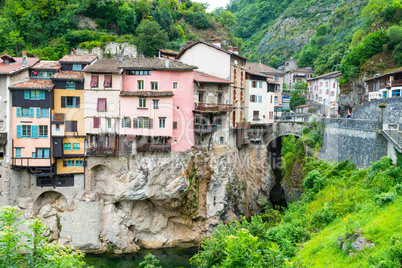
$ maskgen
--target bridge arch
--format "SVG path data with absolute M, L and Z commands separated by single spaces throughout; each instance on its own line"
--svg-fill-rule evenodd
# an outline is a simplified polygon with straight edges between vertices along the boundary
M 35 199 L 34 205 L 33 206 L 34 214 L 37 215 L 44 206 L 49 205 L 53 208 L 54 208 L 59 212 L 63 212 L 68 210 L 68 203 L 66 197 L 62 194 L 61 193 L 56 191 L 51 190 L 49 191 L 45 191 L 39 194 Z

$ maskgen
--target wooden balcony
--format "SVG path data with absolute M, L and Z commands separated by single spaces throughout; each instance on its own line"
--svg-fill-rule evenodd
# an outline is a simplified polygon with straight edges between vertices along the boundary
M 210 125 L 212 124 L 208 125 L 204 124 L 205 125 L 194 125 L 194 132 L 198 134 L 210 134 L 216 132 L 218 130 L 218 126 L 214 124 Z
M 246 128 L 250 128 L 251 123 L 249 122 L 240 122 L 236 123 L 236 124 L 235 128 L 240 129 Z
M 233 110 L 233 109 L 232 105 L 228 104 L 218 104 L 200 103 L 195 103 L 195 107 L 194 110 L 200 112 L 229 112 Z
M 398 79 L 400 80 L 396 80 L 392 81 L 391 87 L 392 86 L 393 87 L 402 86 L 402 79 Z
M 117 148 L 100 148 L 92 147 L 88 149 L 86 153 L 89 156 L 117 156 L 121 154 L 124 154 L 124 151 Z
M 137 146 L 137 151 L 146 152 L 170 152 L 171 150 L 171 144 L 169 143 L 138 143 Z

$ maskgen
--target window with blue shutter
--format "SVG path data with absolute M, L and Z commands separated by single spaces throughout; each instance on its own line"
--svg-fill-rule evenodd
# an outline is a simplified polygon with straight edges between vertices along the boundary
M 22 126 L 21 125 L 17 125 L 17 138 L 21 138 L 22 136 Z
M 41 108 L 36 108 L 36 117 L 39 118 L 41 117 Z
M 49 118 L 49 109 L 45 108 L 42 108 L 41 111 L 41 117 L 44 118 Z
M 29 109 L 30 113 L 30 117 L 32 118 L 36 117 L 34 115 L 34 108 L 31 108 Z
M 32 138 L 38 138 L 39 136 L 39 126 L 37 125 L 32 125 Z
M 30 91 L 29 90 L 25 90 L 24 93 L 24 99 L 30 99 Z
M 16 113 L 17 115 L 15 116 L 20 117 L 21 117 L 21 108 L 19 107 L 16 108 Z
M 17 158 L 21 158 L 21 148 L 16 148 L 16 156 Z
M 45 91 L 40 91 L 40 99 L 43 100 L 45 99 Z
M 43 149 L 44 157 L 45 158 L 49 158 L 49 154 L 50 150 L 48 149 Z
M 74 160 L 67 160 L 67 167 L 74 167 Z
M 43 156 L 43 149 L 37 149 L 36 154 L 37 152 L 37 158 L 42 158 Z

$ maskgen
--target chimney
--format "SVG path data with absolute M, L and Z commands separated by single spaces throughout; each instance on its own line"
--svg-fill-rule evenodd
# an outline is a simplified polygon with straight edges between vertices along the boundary
M 165 68 L 169 68 L 169 58 L 166 58 L 165 61 Z
M 239 50 L 238 47 L 233 47 L 233 53 L 237 55 L 239 54 Z
M 233 46 L 228 46 L 228 50 L 229 52 L 233 52 Z
M 192 44 L 194 42 L 190 41 L 187 41 L 187 42 L 186 46 L 188 46 Z
M 73 48 L 71 48 L 70 53 L 70 55 L 75 56 L 76 54 L 76 50 Z
M 23 54 L 22 61 L 22 65 L 27 65 L 27 52 L 25 51 L 23 51 L 22 56 Z
M 212 45 L 214 45 L 220 48 L 221 48 L 221 40 L 217 38 L 213 39 L 212 40 Z

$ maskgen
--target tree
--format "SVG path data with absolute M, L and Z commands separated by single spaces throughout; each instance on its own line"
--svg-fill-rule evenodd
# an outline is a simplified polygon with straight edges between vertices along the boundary
M 219 20 L 224 26 L 231 27 L 237 24 L 236 18 L 234 14 L 229 11 L 225 10 L 222 10 L 219 15 Z
M 168 35 L 165 30 L 161 29 L 161 26 L 155 21 L 146 20 L 142 20 L 138 27 L 136 31 L 138 38 L 139 43 L 138 44 L 138 48 L 140 52 L 146 56 L 151 57 L 157 55 L 157 49 L 165 47 L 168 41 Z
M 142 268 L 163 268 L 160 266 L 156 266 L 159 264 L 159 260 L 157 260 L 155 256 L 153 254 L 149 253 L 145 256 L 143 263 L 142 261 L 139 265 Z
M 274 55 L 274 57 L 273 55 L 269 61 L 268 60 L 268 65 L 274 68 L 277 68 L 279 64 L 281 61 L 282 60 L 278 57 Z
M 123 34 L 128 34 L 133 33 L 137 24 L 135 9 L 130 7 L 127 2 L 123 2 L 123 3 L 119 8 L 119 13 L 117 21 L 117 24 L 120 29 L 120 33 Z
M 303 96 L 302 97 L 301 91 L 296 89 L 296 84 L 295 87 L 296 90 L 291 91 L 290 100 L 290 109 L 293 110 L 294 110 L 296 106 L 305 104 L 306 100 Z

